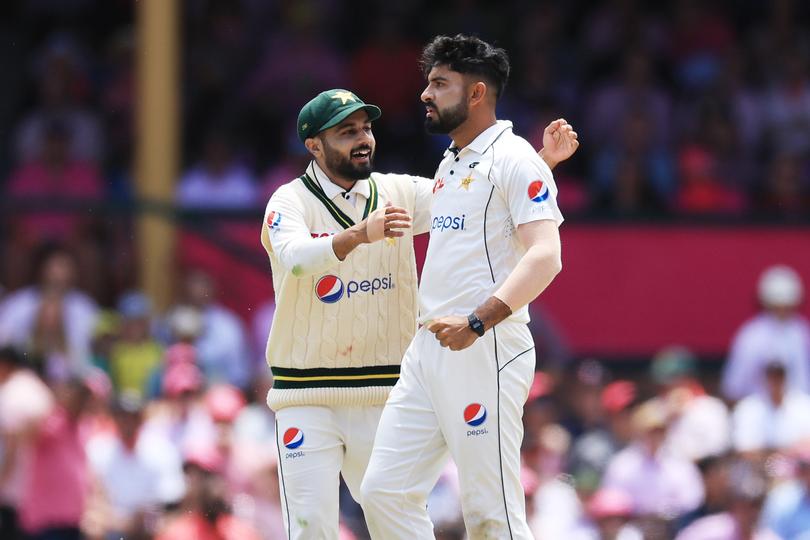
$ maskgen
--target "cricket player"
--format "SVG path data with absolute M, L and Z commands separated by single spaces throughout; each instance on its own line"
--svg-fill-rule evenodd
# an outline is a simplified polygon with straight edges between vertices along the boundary
M 420 327 L 403 360 L 399 381 L 391 392 L 381 417 L 371 458 L 361 489 L 363 507 L 372 538 L 381 540 L 433 538 L 433 528 L 426 510 L 426 500 L 449 454 L 458 466 L 464 520 L 470 539 L 531 539 L 525 516 L 524 494 L 520 482 L 520 449 L 522 438 L 522 409 L 534 376 L 535 360 L 527 304 L 538 296 L 561 269 L 559 225 L 564 221 L 555 201 L 557 191 L 550 169 L 523 138 L 513 134 L 511 122 L 496 120 L 496 103 L 507 81 L 510 67 L 506 53 L 472 36 L 437 37 L 424 49 L 422 61 L 428 83 L 421 97 L 426 106 L 426 127 L 432 133 L 448 133 L 453 140 L 435 174 L 435 189 L 431 209 L 430 241 L 420 287 Z
M 302 176 L 280 187 L 268 201 L 260 238 L 270 258 L 277 305 L 268 341 L 267 358 L 275 380 L 266 400 L 276 414 L 280 488 L 285 525 L 289 538 L 337 539 L 338 535 L 338 490 L 341 472 L 355 500 L 360 500 L 360 484 L 367 465 L 383 404 L 399 376 L 401 359 L 416 330 L 417 282 L 412 235 L 429 231 L 434 180 L 404 175 L 371 173 L 375 146 L 371 123 L 381 115 L 378 107 L 365 103 L 355 94 L 344 89 L 325 90 L 301 108 L 297 124 L 299 137 L 314 158 Z M 563 119 L 552 122 L 544 132 L 543 158 L 553 165 L 571 155 L 570 141 L 576 135 Z

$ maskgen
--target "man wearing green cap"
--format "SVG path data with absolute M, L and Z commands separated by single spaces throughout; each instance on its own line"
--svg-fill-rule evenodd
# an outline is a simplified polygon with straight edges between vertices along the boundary
M 380 117 L 380 109 L 347 90 L 333 89 L 321 93 L 301 108 L 297 125 L 299 137 L 314 158 L 302 176 L 280 187 L 268 202 L 260 237 L 271 261 L 276 308 L 267 347 L 267 360 L 275 379 L 266 401 L 275 412 L 283 515 L 289 538 L 338 538 L 338 485 L 341 472 L 354 498 L 359 501 L 360 486 L 369 458 L 383 404 L 399 377 L 400 361 L 415 332 L 417 311 L 417 282 L 413 235 L 427 232 L 431 228 L 430 209 L 434 180 L 406 175 L 371 173 L 375 142 L 370 123 Z M 561 161 L 573 153 L 564 121 L 556 121 L 546 129 L 547 159 Z

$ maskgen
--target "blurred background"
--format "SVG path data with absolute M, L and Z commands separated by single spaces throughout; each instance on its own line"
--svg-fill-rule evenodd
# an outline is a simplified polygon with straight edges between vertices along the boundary
M 319 91 L 347 87 L 384 110 L 375 126 L 378 171 L 432 175 L 448 139 L 425 135 L 419 94 L 425 83 L 416 63 L 422 46 L 436 34 L 473 33 L 508 50 L 514 69 L 498 112 L 539 149 L 545 124 L 563 116 L 575 126 L 582 144 L 575 157 L 555 169 L 563 224 L 564 271 L 531 307 L 539 368 L 525 413 L 524 484 L 532 526 L 537 538 L 810 538 L 810 333 L 805 288 L 810 281 L 810 4 L 797 0 L 673 0 L 651 3 L 632 0 L 550 2 L 267 0 L 5 0 L 0 9 L 0 293 L 0 538 L 265 538 L 282 538 L 272 414 L 263 403 L 270 382 L 263 351 L 273 312 L 270 270 L 257 236 L 266 200 L 278 186 L 299 175 L 309 160 L 294 131 L 298 109 Z M 464 538 L 455 473 L 450 465 L 431 497 L 430 510 L 441 539 Z M 345 538 L 367 538 L 360 510 L 345 493 L 341 505 Z M 421 262 L 427 238 L 416 244 Z

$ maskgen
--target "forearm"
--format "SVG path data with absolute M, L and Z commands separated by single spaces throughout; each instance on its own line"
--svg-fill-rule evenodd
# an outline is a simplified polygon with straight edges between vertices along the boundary
M 489 329 L 505 319 L 515 311 L 526 305 L 542 293 L 551 282 L 561 269 L 560 251 L 551 246 L 537 245 L 528 250 L 495 294 L 477 308 L 475 312 L 484 324 L 485 329 Z
M 367 242 L 367 235 L 356 225 L 337 234 L 332 237 L 332 248 L 335 255 L 341 262 L 355 249 L 360 245 Z

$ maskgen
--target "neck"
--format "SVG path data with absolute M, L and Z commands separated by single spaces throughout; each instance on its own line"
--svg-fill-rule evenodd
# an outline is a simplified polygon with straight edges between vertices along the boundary
M 319 167 L 328 178 L 332 182 L 340 187 L 346 191 L 350 191 L 356 183 L 356 180 L 346 178 L 338 175 L 332 171 L 323 163 L 315 161 Z
M 463 123 L 457 128 L 450 133 L 454 145 L 460 149 L 465 147 L 469 144 L 484 131 L 494 125 L 497 121 L 494 109 L 481 115 L 476 119 L 472 115 Z

